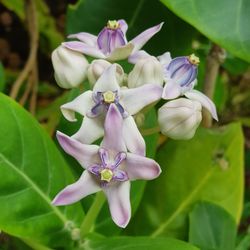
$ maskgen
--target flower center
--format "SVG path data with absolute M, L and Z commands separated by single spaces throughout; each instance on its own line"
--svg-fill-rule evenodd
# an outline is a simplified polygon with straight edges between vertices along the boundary
M 115 20 L 109 20 L 107 24 L 107 28 L 115 30 L 119 28 L 120 28 L 120 26 L 119 22 L 118 22 Z
M 109 104 L 114 102 L 115 100 L 115 93 L 111 91 L 107 91 L 103 93 L 103 96 L 104 102 Z
M 113 173 L 110 169 L 105 169 L 107 168 L 103 169 L 100 173 L 102 182 L 103 181 L 110 182 L 112 179 L 114 174 Z
M 200 62 L 199 57 L 195 56 L 195 54 L 190 54 L 192 55 L 188 56 L 188 59 L 190 63 L 194 65 L 198 65 Z

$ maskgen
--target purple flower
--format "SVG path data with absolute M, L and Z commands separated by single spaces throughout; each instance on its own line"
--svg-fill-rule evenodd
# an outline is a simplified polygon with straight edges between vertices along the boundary
M 137 36 L 133 39 L 127 43 L 126 33 L 128 26 L 125 20 L 112 21 L 108 21 L 107 25 L 97 36 L 84 32 L 79 33 L 70 35 L 69 38 L 76 38 L 81 41 L 72 41 L 63 43 L 64 46 L 72 50 L 77 51 L 90 56 L 98 58 L 105 59 L 111 61 L 121 60 L 127 58 L 131 54 L 141 49 L 147 41 L 159 31 L 164 23 L 162 23 L 146 30 Z
M 129 89 L 120 87 L 117 81 L 116 72 L 116 65 L 114 64 L 105 70 L 94 86 L 93 91 L 87 91 L 82 94 L 72 101 L 61 106 L 61 110 L 65 118 L 70 121 L 75 121 L 75 112 L 80 113 L 84 118 L 81 127 L 77 133 L 72 136 L 73 138 L 78 140 L 83 143 L 90 144 L 96 140 L 103 136 L 104 132 L 103 128 L 103 124 L 106 113 L 111 104 L 115 105 L 124 119 L 122 131 L 124 140 L 128 150 L 133 153 L 136 153 L 141 155 L 145 155 L 145 143 L 143 138 L 140 133 L 132 116 L 139 112 L 144 107 L 160 99 L 162 94 L 162 87 L 156 84 L 146 84 L 137 88 Z
M 158 177 L 161 172 L 160 166 L 154 160 L 141 156 L 127 152 L 125 144 L 122 135 L 123 119 L 120 112 L 115 104 L 111 104 L 106 117 L 104 127 L 105 131 L 105 135 L 100 147 L 95 145 L 89 145 L 83 144 L 76 140 L 60 132 L 57 132 L 57 137 L 60 144 L 65 151 L 76 159 L 85 170 L 78 181 L 66 187 L 56 196 L 52 202 L 55 205 L 67 205 L 76 202 L 89 195 L 102 190 L 106 195 L 113 221 L 120 227 L 126 227 L 131 217 L 130 194 L 130 180 L 142 179 L 146 180 L 150 180 Z

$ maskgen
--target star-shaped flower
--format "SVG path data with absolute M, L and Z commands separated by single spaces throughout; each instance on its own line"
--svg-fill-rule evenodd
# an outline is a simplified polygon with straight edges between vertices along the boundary
M 111 104 L 108 110 L 104 125 L 105 135 L 100 147 L 95 145 L 86 145 L 60 132 L 57 132 L 57 137 L 60 144 L 65 151 L 76 159 L 85 170 L 78 181 L 64 188 L 55 198 L 52 203 L 55 205 L 67 205 L 76 202 L 85 197 L 101 190 L 105 193 L 108 201 L 111 214 L 113 220 L 119 227 L 126 227 L 131 217 L 130 194 L 130 180 L 142 179 L 146 180 L 150 180 L 158 177 L 161 172 L 160 166 L 154 160 L 138 155 L 127 152 L 122 134 L 123 120 L 122 115 L 115 104 Z

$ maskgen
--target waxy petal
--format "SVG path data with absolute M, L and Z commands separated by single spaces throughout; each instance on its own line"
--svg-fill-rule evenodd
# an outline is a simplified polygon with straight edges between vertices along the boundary
M 144 156 L 145 156 L 145 149 L 146 147 L 144 139 L 138 129 L 133 117 L 132 116 L 128 116 L 130 117 L 125 118 L 123 122 L 123 139 L 125 142 L 127 148 L 130 152 Z
M 165 52 L 163 55 L 159 56 L 158 57 L 159 62 L 164 66 L 164 68 L 168 67 L 168 66 L 172 59 L 171 56 L 170 52 Z
M 126 34 L 128 27 L 128 26 L 125 20 L 121 19 L 119 20 L 118 21 L 119 25 L 120 23 L 120 29 L 121 29 L 123 33 L 125 38 L 126 38 Z
M 163 89 L 162 96 L 162 98 L 166 100 L 173 99 L 177 98 L 178 97 L 182 94 L 181 92 L 181 88 L 175 81 L 171 80 L 168 80 Z
M 126 151 L 126 147 L 123 138 L 122 133 L 123 123 L 123 119 L 119 111 L 115 105 L 111 104 L 107 113 L 104 125 L 104 132 L 105 130 L 103 142 L 101 143 L 101 147 L 118 152 Z
M 128 58 L 128 57 L 132 52 L 134 48 L 134 45 L 130 42 L 125 45 L 120 47 L 115 48 L 107 57 L 106 60 L 111 61 L 115 61 L 122 60 Z
M 75 38 L 86 44 L 94 47 L 95 45 L 96 47 L 97 41 L 97 36 L 91 34 L 86 32 L 79 32 L 81 33 L 72 34 L 67 37 L 70 38 Z
M 118 83 L 116 75 L 116 71 L 117 67 L 116 64 L 112 64 L 112 65 L 105 69 L 103 73 L 97 81 L 95 85 L 94 84 L 93 92 L 95 93 L 100 92 L 113 91 L 117 91 L 121 88 L 120 87 Z
M 133 52 L 140 50 L 145 44 L 151 38 L 158 32 L 161 30 L 163 23 L 163 22 L 159 24 L 146 30 L 140 34 L 130 41 L 130 42 L 134 44 L 135 47 L 134 48 Z
M 78 141 L 79 141 L 84 144 L 90 144 L 92 143 L 103 136 L 104 135 L 103 122 L 102 120 L 97 117 L 95 118 L 88 118 L 86 115 L 83 119 L 83 121 L 79 130 L 73 135 L 71 137 Z
M 127 112 L 131 115 L 133 115 L 137 113 L 146 106 L 152 103 L 161 99 L 162 92 L 163 88 L 160 86 L 156 84 L 146 84 L 139 87 L 131 89 L 122 89 L 121 92 L 121 99 L 120 101 L 123 106 Z
M 133 53 L 133 54 L 129 56 L 128 61 L 133 64 L 136 64 L 136 62 L 142 59 L 147 59 L 145 58 L 150 57 L 152 56 L 143 50 L 139 50 L 141 51 L 137 51 Z
M 130 180 L 142 179 L 149 180 L 157 178 L 160 174 L 161 173 L 161 169 L 158 163 L 152 159 L 148 158 L 135 154 L 127 153 L 127 156 L 125 160 L 126 171 Z
M 218 121 L 218 117 L 215 104 L 213 103 L 211 99 L 210 99 L 205 95 L 199 91 L 195 90 L 190 90 L 185 93 L 185 96 L 190 99 L 193 100 L 200 102 L 202 106 L 206 108 L 211 114 L 213 118 L 217 121 Z
M 83 144 L 80 142 L 64 134 L 59 131 L 58 130 L 56 135 L 59 143 L 66 153 L 67 153 L 73 157 L 80 163 L 83 168 L 87 168 L 92 165 L 96 163 L 99 163 L 100 161 L 98 153 L 99 147 L 96 145 L 89 145 Z
M 108 202 L 111 215 L 114 222 L 120 227 L 125 228 L 127 225 L 130 219 L 131 215 L 130 194 L 130 182 L 128 181 L 124 181 L 126 182 L 115 183 L 112 185 L 108 185 L 107 187 L 103 188 L 104 193 L 105 192 Z
M 89 195 L 97 192 L 101 190 L 100 186 L 94 178 L 88 171 L 84 171 L 79 180 L 73 184 L 69 185 L 65 188 L 58 194 L 57 195 L 52 202 L 52 204 L 57 206 L 64 205 L 68 205 L 78 201 L 83 198 Z
M 89 91 L 84 92 L 84 93 L 77 97 L 72 101 L 63 105 L 60 107 L 63 115 L 67 120 L 72 121 L 76 121 L 75 114 L 75 112 L 77 112 L 83 116 L 85 116 L 91 109 L 94 105 L 94 102 L 92 98 L 92 91 L 89 90 Z
M 72 41 L 70 42 L 66 42 L 62 43 L 62 45 L 69 49 L 76 51 L 77 51 L 86 55 L 103 59 L 106 57 L 99 49 L 93 46 L 86 44 L 82 42 L 76 41 Z

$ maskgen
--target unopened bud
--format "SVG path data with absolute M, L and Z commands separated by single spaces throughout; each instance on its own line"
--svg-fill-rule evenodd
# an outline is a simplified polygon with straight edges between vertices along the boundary
M 167 136 L 173 139 L 185 140 L 190 139 L 194 136 L 196 130 L 200 123 L 202 118 L 201 111 L 202 107 L 200 103 L 196 101 L 191 100 L 184 98 L 180 98 L 175 100 L 170 101 L 161 107 L 158 111 L 158 120 L 160 127 L 162 133 Z
M 62 46 L 60 46 L 54 50 L 52 54 L 52 63 L 54 68 L 55 74 L 55 79 L 57 83 L 60 87 L 68 89 L 68 88 L 72 88 L 76 87 L 81 83 L 83 82 L 86 76 L 88 66 L 88 62 L 84 56 L 80 53 L 69 49 Z
M 88 69 L 87 74 L 89 82 L 93 85 L 95 84 L 98 79 L 102 74 L 106 68 L 107 68 L 112 64 L 107 61 L 102 59 L 96 59 L 98 60 L 93 60 Z M 116 66 L 116 77 L 119 84 L 121 84 L 123 80 L 124 74 L 124 72 L 122 68 L 119 64 L 115 64 Z
M 162 86 L 163 84 L 163 71 L 162 67 L 160 63 L 155 57 L 151 56 L 146 58 L 145 58 L 138 61 L 135 65 L 133 69 L 128 76 L 128 86 L 129 88 L 133 88 L 146 84 L 157 84 Z

